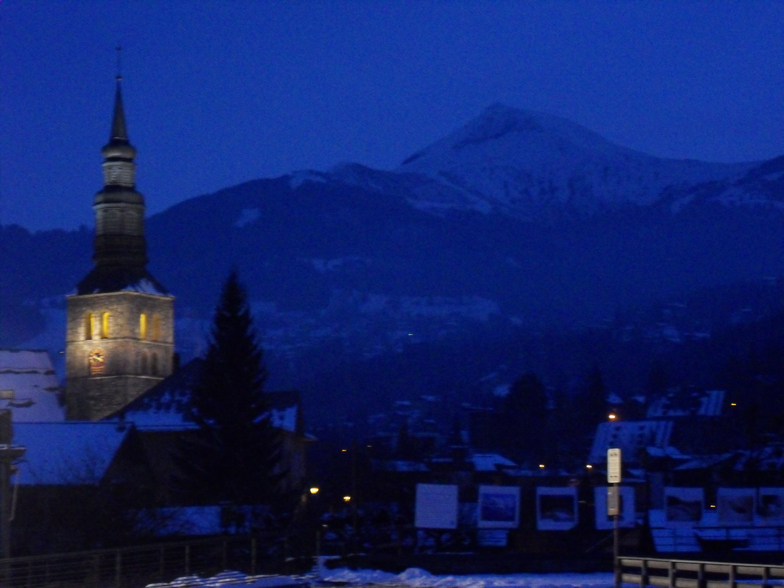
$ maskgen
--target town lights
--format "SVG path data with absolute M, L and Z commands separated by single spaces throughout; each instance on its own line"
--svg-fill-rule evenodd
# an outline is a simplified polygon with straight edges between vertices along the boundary
M 314 495 L 318 493 L 319 492 L 319 488 L 317 487 L 312 487 L 309 489 L 310 493 L 310 494 Z
M 616 414 L 612 413 L 608 415 L 608 419 L 611 420 L 616 420 L 617 417 Z
M 344 502 L 348 502 L 347 503 L 351 501 L 351 496 L 346 495 L 346 496 L 343 497 Z

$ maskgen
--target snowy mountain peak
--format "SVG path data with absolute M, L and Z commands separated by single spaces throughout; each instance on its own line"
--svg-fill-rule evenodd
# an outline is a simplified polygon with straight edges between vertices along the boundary
M 444 209 L 447 204 L 443 191 L 434 199 L 433 181 L 438 182 L 451 194 L 455 208 L 473 208 L 485 211 L 494 210 L 529 219 L 549 218 L 555 212 L 590 214 L 602 209 L 626 205 L 648 205 L 658 201 L 666 188 L 683 188 L 709 180 L 732 177 L 749 169 L 751 164 L 717 164 L 686 160 L 661 159 L 614 144 L 594 132 L 568 120 L 548 114 L 517 109 L 497 104 L 487 108 L 476 118 L 442 139 L 406 159 L 396 172 L 426 177 L 430 183 L 425 191 L 413 188 L 411 202 L 418 207 Z
M 597 134 L 577 124 L 562 118 L 544 113 L 511 108 L 501 104 L 494 104 L 483 111 L 479 116 L 439 141 L 406 159 L 398 170 L 406 172 L 417 171 L 429 160 L 463 158 L 462 151 L 473 151 L 465 156 L 472 159 L 480 151 L 488 155 L 501 155 L 506 152 L 524 154 L 520 150 L 524 146 L 533 147 L 554 146 L 562 150 L 569 148 L 571 151 L 599 149 L 603 151 L 619 150 L 630 151 L 614 145 Z

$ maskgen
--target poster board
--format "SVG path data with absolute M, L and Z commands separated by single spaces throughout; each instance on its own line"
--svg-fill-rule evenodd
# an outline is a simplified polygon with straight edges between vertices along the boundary
M 426 529 L 456 529 L 458 518 L 458 487 L 454 485 L 417 484 L 416 489 L 415 518 L 415 527 Z
M 519 487 L 503 486 L 488 486 L 480 485 L 478 497 L 478 512 L 477 527 L 487 529 L 510 529 L 519 527 L 519 515 L 520 493 Z
M 756 506 L 755 524 L 759 526 L 779 526 L 784 525 L 784 488 L 780 487 L 760 487 L 758 491 Z
M 756 497 L 756 489 L 752 488 L 718 488 L 716 500 L 717 514 L 717 522 L 721 525 L 735 525 L 750 526 L 754 524 L 754 520 Z
M 635 514 L 635 497 L 634 488 L 630 486 L 619 486 L 620 508 L 619 527 L 624 528 L 631 528 L 635 526 L 636 519 Z M 607 515 L 607 486 L 596 486 L 594 490 L 595 518 L 597 530 L 609 530 L 614 528 L 614 521 L 613 517 Z
M 577 489 L 570 487 L 536 487 L 537 530 L 569 530 L 575 527 L 578 521 L 578 510 Z
M 664 492 L 664 515 L 666 527 L 687 527 L 694 526 L 701 521 L 704 508 L 704 494 L 702 488 L 684 487 L 665 487 Z

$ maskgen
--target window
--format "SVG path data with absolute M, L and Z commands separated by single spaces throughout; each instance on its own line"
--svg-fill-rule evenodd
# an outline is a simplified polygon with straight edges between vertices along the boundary
M 84 326 L 85 332 L 85 339 L 89 340 L 93 339 L 94 325 L 94 315 L 91 313 L 87 313 L 85 316 Z
M 158 374 L 158 358 L 157 354 L 153 353 L 151 357 L 151 374 L 157 376 Z
M 101 328 L 101 338 L 109 338 L 109 333 L 110 313 L 106 312 L 102 313 Z
M 152 322 L 152 341 L 159 341 L 161 338 L 161 319 L 160 315 L 155 314 L 157 315 L 153 315 Z
M 142 353 L 140 360 L 140 373 L 143 374 L 147 374 L 148 370 L 148 358 L 146 353 Z
M 139 338 L 142 340 L 146 339 L 147 335 L 147 315 L 143 313 L 140 315 L 139 332 Z

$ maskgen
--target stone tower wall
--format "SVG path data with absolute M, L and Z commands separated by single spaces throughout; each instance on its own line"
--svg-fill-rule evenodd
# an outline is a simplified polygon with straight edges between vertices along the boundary
M 173 297 L 128 291 L 85 295 L 71 295 L 67 299 L 66 360 L 66 398 L 68 419 L 98 420 L 127 404 L 170 374 L 174 368 L 174 334 Z M 140 316 L 146 315 L 146 332 L 143 332 Z M 104 314 L 108 312 L 108 321 L 104 321 Z

